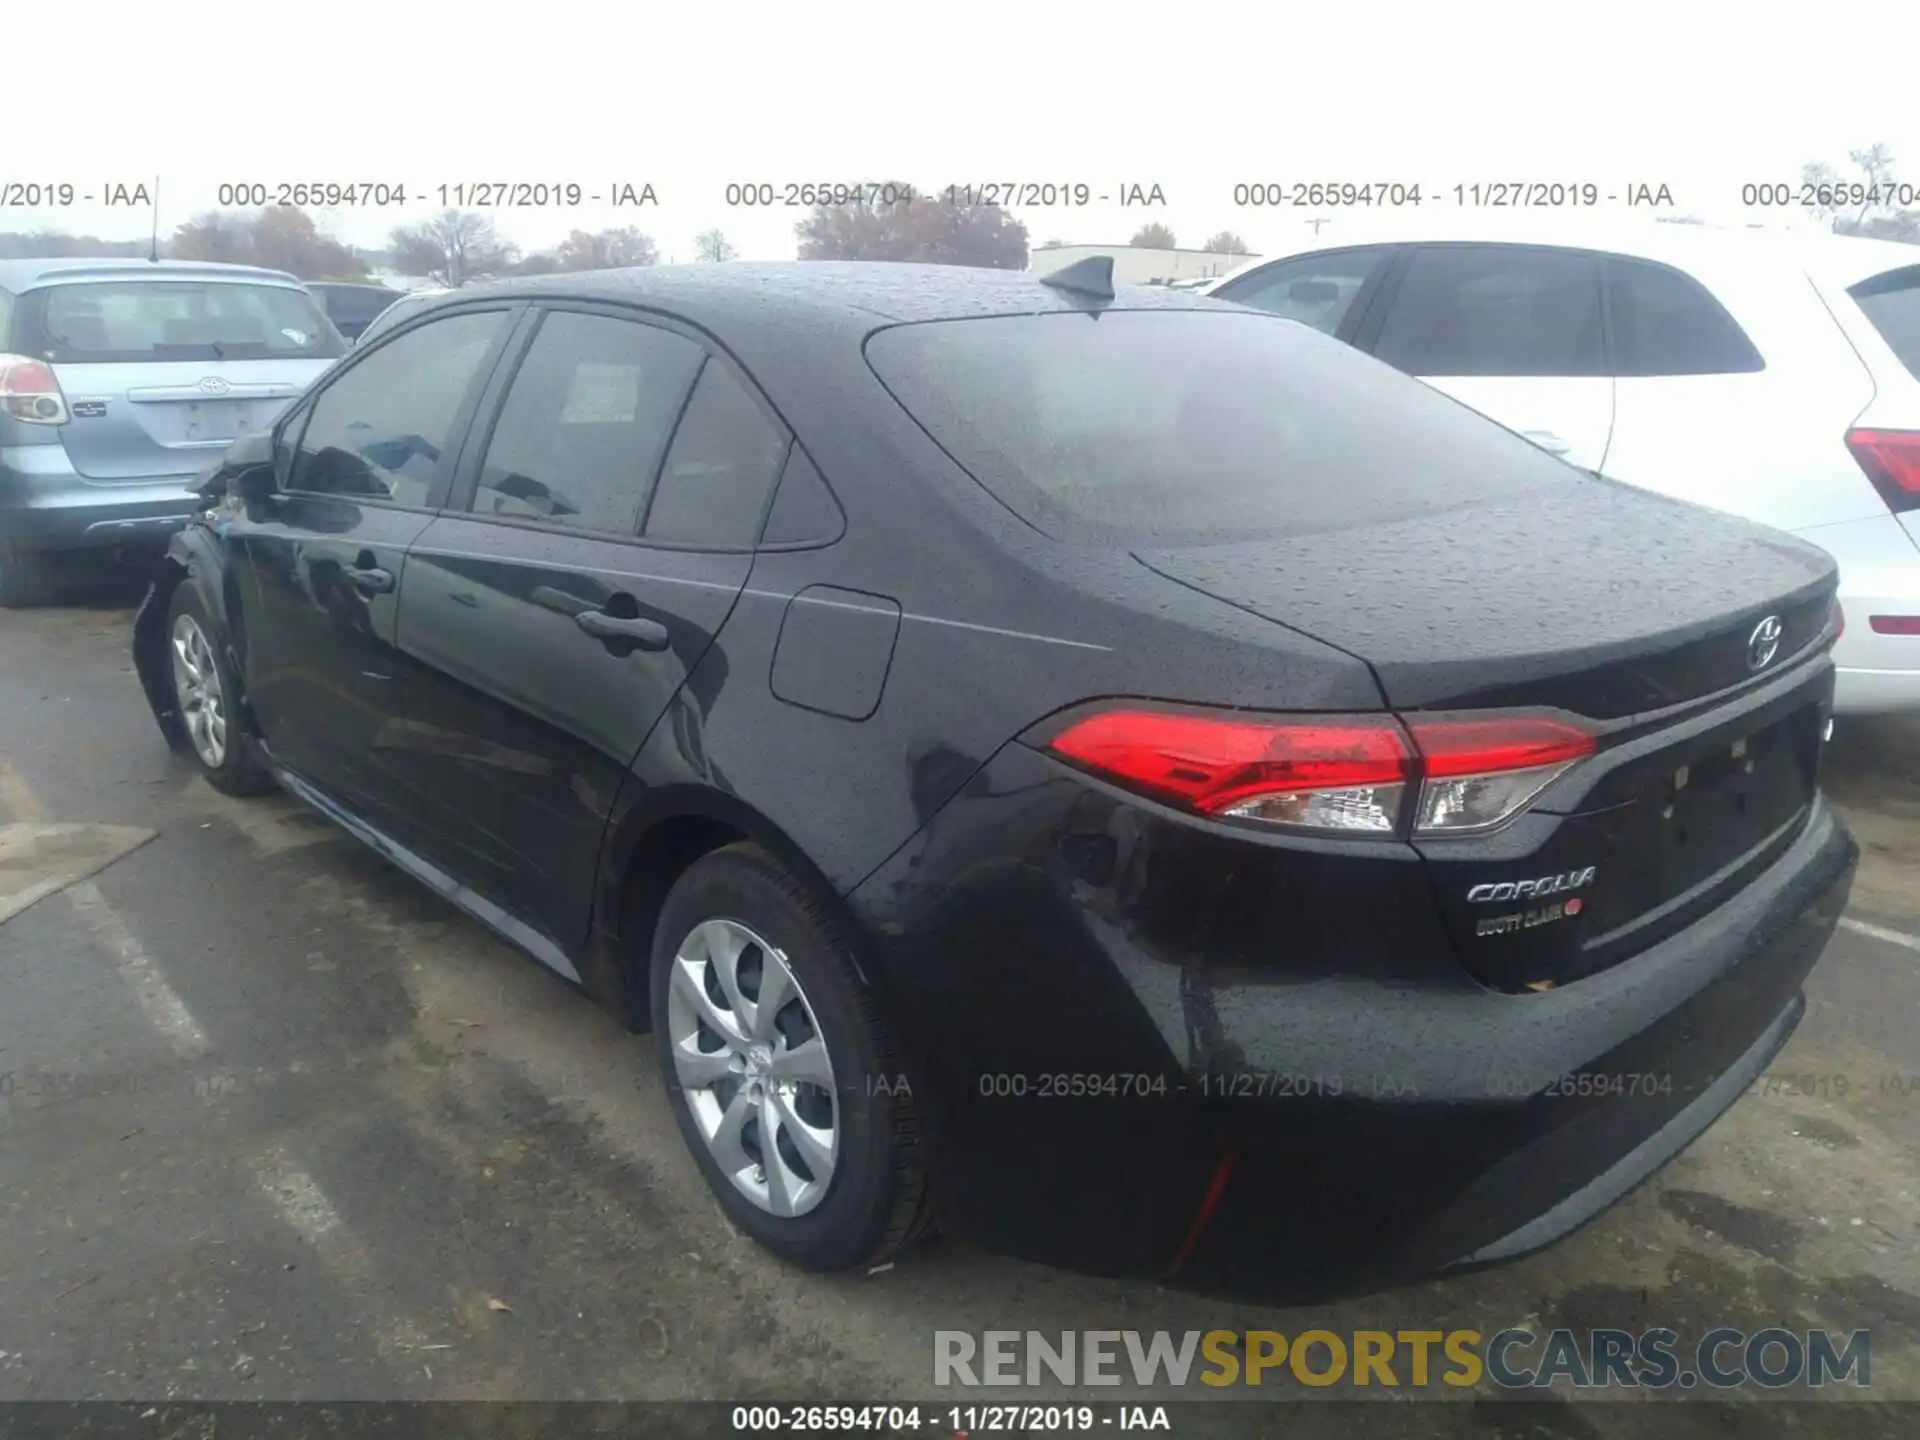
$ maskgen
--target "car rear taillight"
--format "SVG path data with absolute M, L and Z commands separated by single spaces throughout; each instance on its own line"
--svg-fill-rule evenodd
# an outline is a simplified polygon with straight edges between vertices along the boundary
M 53 370 L 45 362 L 21 355 L 0 354 L 0 412 L 12 419 L 26 423 L 55 425 L 66 424 L 70 417 L 67 406 Z
M 1846 624 L 1844 609 L 1841 601 L 1836 597 L 1833 603 L 1833 619 L 1836 641 L 1844 635 Z
M 1847 433 L 1846 442 L 1851 453 L 1890 508 L 1897 514 L 1920 509 L 1920 431 L 1853 429 Z
M 1874 615 L 1869 618 L 1870 627 L 1875 633 L 1894 635 L 1920 635 L 1920 616 L 1890 616 Z
M 1458 716 L 1354 716 L 1246 717 L 1115 706 L 1075 717 L 1043 743 L 1053 755 L 1125 787 L 1208 816 L 1325 833 L 1428 837 L 1483 833 L 1517 817 L 1557 777 L 1596 748 L 1592 733 L 1567 720 L 1530 714 Z
M 1413 765 L 1404 733 L 1388 716 L 1314 717 L 1280 723 L 1153 711 L 1124 709 L 1100 712 L 1075 722 L 1051 740 L 1049 748 L 1057 755 L 1122 784 L 1211 815 L 1315 829 L 1392 833 L 1398 823 Z

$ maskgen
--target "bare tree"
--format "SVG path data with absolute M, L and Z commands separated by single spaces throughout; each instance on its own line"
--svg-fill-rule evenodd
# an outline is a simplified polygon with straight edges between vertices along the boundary
M 253 226 L 250 216 L 236 212 L 210 211 L 198 215 L 176 227 L 170 248 L 175 258 L 220 263 L 253 263 Z
M 1129 247 L 1137 248 L 1170 249 L 1177 248 L 1175 234 L 1170 228 L 1159 222 L 1153 222 L 1141 228 L 1128 242 Z
M 1025 269 L 1028 257 L 1027 228 L 998 205 L 937 203 L 924 196 L 908 199 L 913 189 L 903 183 L 864 187 L 861 194 L 840 205 L 817 205 L 796 227 L 800 260 L 873 260 L 951 264 L 986 268 Z
M 471 211 L 449 209 L 420 225 L 396 227 L 391 233 L 389 246 L 400 269 L 452 288 L 506 272 L 519 258 L 517 247 L 500 237 L 491 218 Z
M 1863 149 L 1849 151 L 1849 159 L 1861 173 L 1868 189 L 1869 193 L 1854 221 L 1856 226 L 1862 226 L 1874 211 L 1888 207 L 1885 201 L 1876 201 L 1871 192 L 1890 188 L 1895 182 L 1893 154 L 1884 142 L 1877 142 Z
M 696 236 L 696 253 L 699 261 L 714 263 L 730 261 L 737 257 L 736 249 L 720 229 L 711 229 Z
M 1220 254 L 1239 256 L 1251 253 L 1243 239 L 1231 232 L 1222 231 L 1207 240 L 1202 247 L 1203 251 Z
M 654 241 L 634 227 L 624 227 L 591 233 L 575 230 L 554 251 L 560 269 L 567 271 L 585 271 L 655 265 L 659 261 L 659 251 Z

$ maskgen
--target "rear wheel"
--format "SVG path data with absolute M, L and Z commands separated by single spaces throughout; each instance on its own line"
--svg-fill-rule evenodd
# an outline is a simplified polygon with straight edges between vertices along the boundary
M 214 637 L 217 632 L 191 587 L 183 583 L 175 592 L 169 609 L 168 638 L 170 673 L 181 722 L 200 770 L 216 789 L 233 796 L 254 796 L 272 791 L 277 784 L 260 759 L 235 709 L 239 693 L 231 670 Z
M 56 592 L 55 555 L 51 552 L 23 548 L 12 542 L 0 541 L 0 608 L 21 608 L 51 604 Z
M 760 846 L 736 843 L 695 861 L 670 892 L 657 928 L 652 955 L 652 1016 L 662 1075 L 682 1133 L 712 1191 L 735 1224 L 776 1255 L 809 1270 L 831 1271 L 871 1264 L 918 1238 L 931 1216 L 917 1123 L 890 1037 L 852 963 L 846 933 L 830 909 Z

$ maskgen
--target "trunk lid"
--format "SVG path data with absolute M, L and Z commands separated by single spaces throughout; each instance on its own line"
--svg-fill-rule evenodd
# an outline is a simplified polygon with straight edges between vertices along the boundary
M 1382 523 L 1250 542 L 1134 552 L 1137 559 L 1163 576 L 1341 648 L 1370 664 L 1392 709 L 1552 706 L 1604 722 L 1681 705 L 1750 680 L 1749 640 L 1770 615 L 1781 625 L 1775 652 L 1760 670 L 1775 671 L 1824 635 L 1838 572 L 1827 554 L 1780 531 L 1594 478 L 1539 492 Z
M 74 417 L 61 430 L 62 442 L 76 470 L 87 478 L 107 482 L 132 482 L 198 473 L 240 435 L 267 427 L 331 362 L 321 360 L 266 359 L 233 361 L 153 361 L 137 363 L 63 363 L 52 366 Z

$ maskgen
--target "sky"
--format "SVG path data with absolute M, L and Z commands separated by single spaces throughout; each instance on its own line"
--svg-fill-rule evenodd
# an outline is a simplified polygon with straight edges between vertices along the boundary
M 1920 53 L 1920 5 L 1823 3 L 1815 25 L 1677 4 L 1373 4 L 1363 25 L 1341 7 L 1006 4 L 930 7 L 860 3 L 738 4 L 663 15 L 629 3 L 478 6 L 464 12 L 339 0 L 321 8 L 263 5 L 230 24 L 132 0 L 94 0 L 83 66 L 50 52 L 78 43 L 65 26 L 9 31 L 8 134 L 0 190 L 66 181 L 93 204 L 0 208 L 0 231 L 51 228 L 112 238 L 145 237 L 152 212 L 99 203 L 112 185 L 158 187 L 161 232 L 217 204 L 223 183 L 404 185 L 406 206 L 311 210 L 325 232 L 367 248 L 440 209 L 438 187 L 497 181 L 581 187 L 581 205 L 490 209 L 500 232 L 527 251 L 554 246 L 571 230 L 637 224 L 668 259 L 693 260 L 695 235 L 717 227 L 745 259 L 793 259 L 799 209 L 728 204 L 728 185 L 902 180 L 927 190 L 966 183 L 1085 183 L 1093 196 L 1159 186 L 1165 205 L 1016 208 L 1033 242 L 1122 243 L 1145 222 L 1160 220 L 1188 247 L 1229 229 L 1259 253 L 1296 242 L 1309 216 L 1343 223 L 1340 210 L 1237 206 L 1237 184 L 1417 182 L 1428 207 L 1456 186 L 1515 180 L 1595 184 L 1602 195 L 1667 186 L 1678 211 L 1724 221 L 1774 217 L 1742 208 L 1743 184 L 1796 180 L 1802 163 L 1820 158 L 1845 170 L 1848 150 L 1885 141 L 1905 179 L 1920 185 L 1920 108 L 1896 58 Z M 651 184 L 658 203 L 631 209 L 590 202 Z

